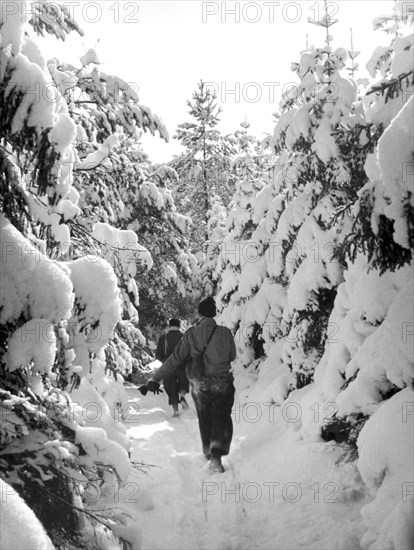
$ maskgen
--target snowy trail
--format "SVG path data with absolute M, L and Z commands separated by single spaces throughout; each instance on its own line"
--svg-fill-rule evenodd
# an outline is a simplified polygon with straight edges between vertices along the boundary
M 327 451 L 326 445 L 305 443 L 299 440 L 294 430 L 286 430 L 282 424 L 250 425 L 234 422 L 235 432 L 231 454 L 222 460 L 227 472 L 223 474 L 209 474 L 208 465 L 201 452 L 197 420 L 193 403 L 190 399 L 190 410 L 173 419 L 165 395 L 141 397 L 135 388 L 130 387 L 127 392 L 138 413 L 127 424 L 128 435 L 133 441 L 132 459 L 157 466 L 149 469 L 148 474 L 135 474 L 131 481 L 137 485 L 136 497 L 127 503 L 143 535 L 142 548 L 146 550 L 188 549 L 217 550 L 271 549 L 358 550 L 363 527 L 359 512 L 367 498 L 352 466 L 334 467 L 335 450 Z M 256 432 L 259 436 L 244 438 L 247 429 Z
M 139 477 L 138 506 L 143 514 L 137 515 L 145 523 L 140 526 L 144 534 L 143 549 L 183 549 L 238 548 L 232 540 L 238 529 L 237 507 L 229 503 L 219 503 L 227 506 L 224 515 L 208 502 L 208 491 L 216 490 L 222 482 L 234 484 L 234 475 L 227 459 L 223 461 L 229 469 L 224 475 L 208 473 L 208 464 L 202 455 L 197 420 L 192 401 L 189 409 L 176 418 L 171 417 L 172 409 L 167 405 L 165 395 L 148 397 L 139 400 L 139 413 L 136 417 L 137 423 L 128 423 L 128 435 L 133 441 L 132 459 L 158 466 L 150 469 L 147 477 Z M 136 390 L 129 389 L 131 400 L 137 397 Z M 211 532 L 215 534 L 211 541 Z

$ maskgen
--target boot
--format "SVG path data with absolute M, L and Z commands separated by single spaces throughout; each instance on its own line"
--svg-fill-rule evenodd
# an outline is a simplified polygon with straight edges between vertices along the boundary
M 172 405 L 173 409 L 173 415 L 171 416 L 176 417 L 180 416 L 179 415 L 178 406 L 178 404 L 174 404 Z
M 211 455 L 210 451 L 208 447 L 203 447 L 203 454 L 206 459 L 209 460 L 211 459 Z
M 210 461 L 210 464 L 209 469 L 211 473 L 222 473 L 225 471 L 221 461 L 221 457 L 212 457 Z

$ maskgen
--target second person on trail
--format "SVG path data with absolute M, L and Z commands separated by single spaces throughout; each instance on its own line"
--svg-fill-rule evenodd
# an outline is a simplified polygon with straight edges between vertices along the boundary
M 178 404 L 181 403 L 183 409 L 188 409 L 188 405 L 184 395 L 189 392 L 189 382 L 186 373 L 185 364 L 182 364 L 173 372 L 166 373 L 163 377 L 163 384 L 169 400 L 169 405 L 173 406 L 173 416 L 178 416 Z M 157 359 L 163 363 L 167 360 L 183 336 L 183 334 L 180 329 L 180 319 L 170 319 L 168 331 L 159 338 L 155 355 Z

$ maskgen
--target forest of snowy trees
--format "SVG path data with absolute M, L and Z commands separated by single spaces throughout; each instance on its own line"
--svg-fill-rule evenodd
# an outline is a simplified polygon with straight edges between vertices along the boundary
M 397 0 L 393 11 L 374 20 L 376 30 L 387 33 L 389 44 L 374 51 L 367 67 L 371 80 L 358 79 L 357 52 L 331 47 L 332 21 L 326 16 L 317 23 L 327 31 L 319 46 L 296 52 L 292 68 L 298 84 L 282 97 L 273 133 L 262 141 L 250 134 L 248 120 L 226 136 L 220 132 L 220 110 L 215 94 L 201 79 L 188 103 L 188 121 L 169 129 L 124 80 L 102 71 L 97 52 L 89 49 L 76 66 L 44 56 L 41 43 L 45 33 L 63 41 L 69 33 L 84 34 L 64 4 L 53 2 L 53 22 L 47 0 L 36 1 L 22 18 L 27 2 L 14 0 L 12 9 L 0 11 L 0 129 L 1 244 L 0 471 L 2 494 L 2 548 L 9 548 L 7 523 L 23 517 L 31 525 L 17 549 L 140 548 L 145 524 L 138 524 L 112 497 L 134 472 L 144 476 L 145 464 L 131 459 L 131 443 L 122 420 L 131 415 L 124 381 L 145 375 L 154 357 L 155 338 L 171 316 L 193 322 L 198 299 L 213 294 L 219 311 L 217 322 L 231 328 L 237 345 L 237 358 L 233 365 L 236 389 L 241 404 L 258 403 L 280 408 L 289 403 L 302 412 L 295 428 L 303 439 L 340 447 L 340 463 L 354 463 L 372 499 L 361 510 L 365 528 L 360 548 L 406 550 L 413 544 L 413 367 L 414 125 L 413 10 Z M 165 164 L 153 163 L 139 142 L 146 131 L 164 140 L 177 139 L 184 151 Z

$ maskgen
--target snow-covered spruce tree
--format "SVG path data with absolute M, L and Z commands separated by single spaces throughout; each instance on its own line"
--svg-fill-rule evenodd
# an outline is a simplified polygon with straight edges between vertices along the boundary
M 138 291 L 135 279 L 137 265 L 142 265 L 145 272 L 152 264 L 149 252 L 137 242 L 137 235 L 130 231 L 123 231 L 118 219 L 125 206 L 120 196 L 123 191 L 125 202 L 134 201 L 135 197 L 125 197 L 128 178 L 145 179 L 143 171 L 139 167 L 140 161 L 146 160 L 146 156 L 137 145 L 137 141 L 143 130 L 158 131 L 161 137 L 168 140 L 168 134 L 160 119 L 138 101 L 138 96 L 132 87 L 119 78 L 99 71 L 99 58 L 94 50 L 89 50 L 81 59 L 81 67 L 75 67 L 53 59 L 48 61 L 47 66 L 51 79 L 47 91 L 49 101 L 66 102 L 68 113 L 76 124 L 76 160 L 72 171 L 74 182 L 71 192 L 75 208 L 66 198 L 61 202 L 53 217 L 62 241 L 68 243 L 70 230 L 74 239 L 71 247 L 59 245 L 54 236 L 50 220 L 45 214 L 45 205 L 32 199 L 32 212 L 38 224 L 37 232 L 57 252 L 73 259 L 88 250 L 109 260 L 117 275 L 124 302 L 124 318 L 117 326 L 107 350 L 107 367 L 115 371 L 119 369 L 129 371 L 136 360 L 147 357 L 143 348 L 145 340 L 137 326 L 138 320 L 136 308 L 138 301 Z M 116 230 L 97 225 L 109 221 L 116 226 Z M 114 149 L 123 149 L 114 160 Z M 129 353 L 132 348 L 134 357 Z
M 65 64 L 57 64 L 56 60 L 49 63 L 49 68 L 58 88 L 63 89 L 73 118 L 78 123 L 77 148 L 81 162 L 75 167 L 75 186 L 79 193 L 79 203 L 82 213 L 79 223 L 73 223 L 73 231 L 80 238 L 92 230 L 93 245 L 113 266 L 119 279 L 125 305 L 124 321 L 117 326 L 117 343 L 111 356 L 123 357 L 129 367 L 130 360 L 121 347 L 126 342 L 134 349 L 133 355 L 141 364 L 146 355 L 141 329 L 146 336 L 150 336 L 154 325 L 158 330 L 172 313 L 185 315 L 186 301 L 182 299 L 188 290 L 193 259 L 188 252 L 187 233 L 189 220 L 177 212 L 168 187 L 169 182 L 178 180 L 175 171 L 167 166 L 153 167 L 139 145 L 139 138 L 143 130 L 157 131 L 163 139 L 168 140 L 168 134 L 160 119 L 147 107 L 142 106 L 135 91 L 121 79 L 101 72 L 96 52 L 89 50 L 82 60 L 82 67 L 78 68 Z M 140 303 L 139 330 L 137 308 Z M 108 223 L 118 229 L 108 228 Z
M 315 48 L 303 53 L 299 64 L 292 67 L 301 80 L 298 92 L 293 99 L 287 98 L 282 106 L 283 113 L 276 128 L 272 143 L 277 153 L 287 150 L 291 169 L 282 180 L 280 190 L 285 198 L 285 209 L 280 218 L 274 235 L 275 255 L 268 267 L 268 273 L 287 289 L 287 302 L 283 316 L 286 338 L 283 348 L 283 362 L 293 371 L 293 387 L 300 388 L 312 380 L 314 370 L 323 353 L 326 339 L 333 336 L 335 325 L 328 325 L 338 285 L 342 280 L 343 265 L 334 255 L 349 227 L 349 207 L 355 202 L 358 192 L 367 180 L 363 163 L 372 146 L 372 128 L 365 123 L 363 108 L 357 94 L 357 86 L 354 80 L 343 76 L 347 54 L 343 47 L 333 51 L 328 44 L 325 48 Z
M 189 113 L 193 118 L 195 122 L 187 122 L 179 125 L 175 137 L 186 150 L 183 154 L 174 158 L 170 165 L 177 171 L 179 180 L 174 187 L 174 198 L 180 211 L 192 219 L 193 225 L 190 237 L 190 243 L 194 252 L 205 252 L 209 237 L 208 232 L 208 214 L 211 210 L 211 199 L 217 195 L 221 198 L 222 204 L 226 207 L 234 191 L 232 178 L 229 170 L 231 155 L 234 151 L 232 141 L 221 134 L 217 127 L 221 110 L 217 107 L 216 96 L 206 85 L 203 81 L 199 81 L 198 88 L 192 95 L 193 102 L 188 101 Z
M 273 151 L 278 157 L 273 190 L 274 199 L 267 213 L 266 226 L 268 234 L 266 247 L 259 251 L 255 263 L 247 262 L 241 275 L 251 285 L 255 281 L 257 294 L 250 292 L 241 314 L 245 324 L 249 325 L 239 337 L 244 366 L 255 356 L 250 349 L 254 332 L 254 339 L 274 362 L 288 367 L 292 374 L 284 390 L 302 387 L 312 381 L 313 373 L 323 353 L 326 339 L 329 335 L 328 322 L 338 285 L 342 280 L 343 266 L 332 256 L 349 224 L 348 208 L 357 198 L 357 193 L 367 180 L 363 167 L 371 142 L 370 127 L 365 124 L 363 107 L 358 99 L 356 82 L 341 75 L 348 55 L 342 47 L 334 51 L 328 46 L 303 51 L 300 62 L 291 66 L 300 79 L 300 84 L 281 100 L 282 111 L 270 142 Z M 271 306 L 273 299 L 270 293 L 278 297 L 279 305 Z
M 146 178 L 138 188 L 133 201 L 131 200 L 126 208 L 123 223 L 136 232 L 140 241 L 151 253 L 153 260 L 153 266 L 139 285 L 140 307 L 140 325 L 146 336 L 153 338 L 170 317 L 187 318 L 192 305 L 193 291 L 193 274 L 197 266 L 195 257 L 189 250 L 189 240 L 187 236 L 190 230 L 191 222 L 190 218 L 179 213 L 172 198 L 172 187 L 177 178 L 176 172 L 168 166 L 163 165 L 156 167 L 145 163 L 143 167 Z
M 354 222 L 353 229 L 341 250 L 345 255 L 348 266 L 338 292 L 330 320 L 338 328 L 335 342 L 329 343 L 315 373 L 315 398 L 321 403 L 335 403 L 336 413 L 320 425 L 324 438 L 343 442 L 346 450 L 345 459 L 356 459 L 362 477 L 375 498 L 361 510 L 367 529 L 361 544 L 367 548 L 410 548 L 413 540 L 413 495 L 404 495 L 405 482 L 413 477 L 413 418 L 411 414 L 414 399 L 413 382 L 413 275 L 414 202 L 413 197 L 413 152 L 414 102 L 412 97 L 413 75 L 413 13 L 406 13 L 407 3 L 397 1 L 393 16 L 377 18 L 375 25 L 379 28 L 384 27 L 392 33 L 390 47 L 377 49 L 368 65 L 373 78 L 380 72 L 381 79 L 369 88 L 365 101 L 368 107 L 366 119 L 380 128 L 382 134 L 375 148 L 366 160 L 365 169 L 370 181 L 362 188 L 353 210 Z
M 60 63 L 57 59 L 49 60 L 48 67 L 54 83 L 67 102 L 71 115 L 79 125 L 79 138 L 84 152 L 96 154 L 90 160 L 91 164 L 107 156 L 113 144 L 108 138 L 113 134 L 118 133 L 121 127 L 123 135 L 138 140 L 143 130 L 150 131 L 154 136 L 157 131 L 160 137 L 168 141 L 169 135 L 161 119 L 148 107 L 141 104 L 134 84 L 126 82 L 117 76 L 107 74 L 101 70 L 99 58 L 95 49 L 90 49 L 80 59 L 82 67 L 75 67 L 64 62 Z M 96 150 L 96 145 L 106 144 L 98 153 Z
M 366 252 L 372 265 L 379 268 L 381 272 L 402 266 L 411 260 L 411 250 L 414 245 L 411 180 L 412 176 L 412 168 L 409 161 L 403 159 L 398 172 L 401 181 L 398 185 L 380 186 L 374 183 L 378 178 L 375 160 L 377 149 L 370 156 L 370 161 L 367 165 L 367 171 L 371 181 L 362 190 L 355 212 L 356 218 L 353 230 L 344 244 L 344 249 L 352 260 L 359 251 Z M 382 133 L 411 97 L 414 78 L 413 64 L 410 55 L 412 51 L 412 34 L 409 29 L 414 15 L 406 10 L 411 6 L 397 1 L 393 15 L 379 17 L 374 22 L 374 28 L 385 32 L 391 36 L 390 45 L 376 48 L 367 67 L 373 80 L 380 74 L 381 80 L 373 82 L 367 90 L 364 100 L 367 110 L 367 122 L 379 127 L 378 134 Z M 392 179 L 399 181 L 396 175 L 392 176 L 389 170 L 388 175 L 389 183 Z
M 208 241 L 203 255 L 199 254 L 201 261 L 194 272 L 193 283 L 194 284 L 195 296 L 202 296 L 215 295 L 217 288 L 217 271 L 216 273 L 217 259 L 220 254 L 221 248 L 226 231 L 227 208 L 222 203 L 221 197 L 215 195 L 210 199 L 211 207 L 207 214 L 208 219 L 207 228 Z
M 19 492 L 43 523 L 54 544 L 60 548 L 101 546 L 107 544 L 120 548 L 127 543 L 120 540 L 124 535 L 134 546 L 136 539 L 127 526 L 127 518 L 120 509 L 115 510 L 113 497 L 121 481 L 127 479 L 130 472 L 129 445 L 115 405 L 125 403 L 121 381 L 106 373 L 108 344 L 114 336 L 114 328 L 121 319 L 122 302 L 115 273 L 110 264 L 99 256 L 85 256 L 91 249 L 81 250 L 79 243 L 73 246 L 69 221 L 79 214 L 78 194 L 73 187 L 73 168 L 78 158 L 74 145 L 78 129 L 70 115 L 66 101 L 59 95 L 53 102 L 46 93 L 53 85 L 35 35 L 47 31 L 63 39 L 68 30 L 77 28 L 66 9 L 53 3 L 56 25 L 42 10 L 51 9 L 43 2 L 36 2 L 29 22 L 21 21 L 27 3 L 17 2 L 15 14 L 2 12 L 0 59 L 0 156 L 2 271 L 0 314 L 1 332 L 0 379 L 1 423 L 0 432 L 2 452 L 0 462 L 1 476 Z M 93 404 L 95 414 L 85 414 L 86 404 Z M 99 483 L 99 500 L 89 489 Z
M 361 190 L 353 209 L 353 222 L 352 231 L 344 240 L 339 252 L 348 263 L 348 268 L 333 315 L 341 311 L 340 319 L 351 313 L 352 286 L 359 295 L 358 285 L 370 286 L 370 298 L 375 304 L 380 299 L 377 292 L 382 295 L 386 288 L 393 287 L 393 292 L 388 293 L 386 309 L 374 315 L 364 312 L 361 319 L 371 328 L 360 331 L 361 342 L 384 321 L 387 310 L 395 296 L 394 292 L 400 287 L 400 278 L 410 277 L 412 261 L 413 233 L 412 162 L 411 128 L 412 110 L 410 90 L 413 84 L 413 66 L 411 54 L 413 49 L 412 18 L 405 11 L 405 6 L 397 4 L 393 16 L 382 16 L 374 21 L 375 28 L 383 28 L 392 35 L 390 46 L 377 48 L 367 66 L 374 79 L 379 72 L 383 78 L 368 88 L 364 101 L 367 106 L 366 117 L 370 124 L 378 125 L 377 139 L 373 150 L 366 160 L 365 170 L 370 180 Z M 357 371 L 348 379 L 339 362 L 335 368 L 339 367 L 343 380 L 342 391 L 354 382 Z M 400 391 L 398 386 L 389 385 L 385 395 Z M 345 306 L 343 290 L 349 287 Z M 329 346 L 324 359 L 335 349 Z M 388 385 L 383 378 L 382 384 Z M 367 303 L 364 307 L 373 307 Z
M 237 149 L 237 153 L 232 162 L 232 169 L 234 177 L 237 181 L 237 185 L 229 207 L 230 213 L 227 226 L 227 230 L 231 233 L 235 233 L 238 239 L 242 241 L 249 240 L 256 226 L 252 219 L 252 209 L 255 198 L 258 192 L 262 189 L 264 184 L 262 180 L 265 175 L 265 171 L 269 158 L 255 137 L 248 132 L 250 125 L 247 121 L 240 123 L 241 130 L 237 130 L 235 134 Z
M 239 197 L 237 190 L 239 185 L 238 180 L 245 181 L 246 190 L 239 193 L 254 194 L 260 189 L 260 184 L 252 183 L 254 178 L 258 178 L 258 174 L 262 171 L 263 152 L 259 151 L 260 147 L 256 139 L 246 131 L 250 124 L 246 121 L 241 124 L 241 130 L 237 130 L 234 135 L 229 135 L 228 139 L 232 141 L 234 152 L 229 169 L 229 175 L 234 182 L 236 192 L 227 208 L 223 203 L 222 199 L 218 194 L 211 198 L 212 207 L 207 214 L 208 221 L 207 225 L 208 239 L 208 244 L 203 262 L 196 276 L 196 285 L 204 295 L 216 293 L 219 278 L 222 267 L 220 261 L 226 237 L 230 230 L 231 222 L 234 218 L 232 212 L 233 210 L 247 205 L 248 200 Z M 250 177 L 252 181 L 246 182 Z
M 273 168 L 271 162 L 272 155 L 264 150 L 262 146 L 248 131 L 249 123 L 243 122 L 240 129 L 235 132 L 238 155 L 233 159 L 232 168 L 237 183 L 235 192 L 229 206 L 224 238 L 220 244 L 215 276 L 218 280 L 219 291 L 217 296 L 219 307 L 222 312 L 221 321 L 235 331 L 240 328 L 242 305 L 259 290 L 262 280 L 260 271 L 257 264 L 258 257 L 263 254 L 269 240 L 265 230 L 263 230 L 264 216 L 268 206 L 270 188 L 273 181 Z M 254 342 L 255 335 L 252 331 L 250 335 L 254 340 L 249 341 L 256 350 L 255 359 L 262 355 L 259 353 L 260 342 Z M 266 197 L 263 204 L 259 197 Z M 242 331 L 247 337 L 246 326 Z M 254 271 L 256 276 L 251 278 Z

